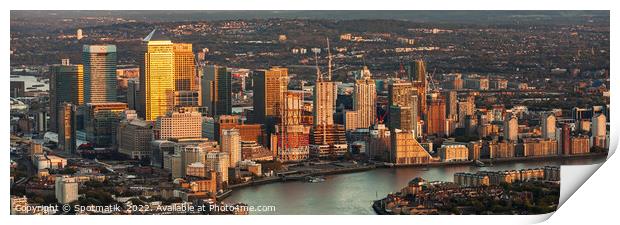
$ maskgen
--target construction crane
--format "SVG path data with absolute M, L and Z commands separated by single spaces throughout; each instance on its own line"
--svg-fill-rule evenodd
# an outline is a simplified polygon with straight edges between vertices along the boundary
M 332 77 L 332 57 L 331 53 L 330 46 L 329 38 L 326 37 L 327 46 L 328 56 L 328 80 L 331 81 Z
M 436 68 L 434 68 L 432 74 L 427 74 L 427 77 L 429 84 L 427 88 L 427 92 L 430 93 L 431 91 L 435 91 L 438 90 L 438 86 L 436 84 L 435 80 L 433 78 L 435 74 L 436 70 Z
M 318 56 L 317 52 L 313 52 L 315 53 L 315 64 L 317 79 L 317 81 L 322 81 L 322 75 L 320 71 L 320 69 L 318 63 Z
M 331 81 L 333 77 L 333 72 L 338 71 L 344 69 L 350 68 L 350 66 L 349 65 L 345 65 L 337 67 L 338 68 L 333 68 L 333 58 L 331 54 L 331 52 L 329 38 L 326 38 L 327 47 L 328 53 L 328 67 L 327 72 L 323 73 L 320 71 L 318 61 L 318 54 L 319 53 L 315 52 L 315 64 L 317 76 L 317 80 L 321 80 L 321 82 L 325 76 L 327 80 L 327 81 Z
M 378 123 L 384 123 L 386 117 L 388 113 L 388 112 L 387 108 L 383 113 L 384 114 L 379 115 L 378 114 L 376 119 Z

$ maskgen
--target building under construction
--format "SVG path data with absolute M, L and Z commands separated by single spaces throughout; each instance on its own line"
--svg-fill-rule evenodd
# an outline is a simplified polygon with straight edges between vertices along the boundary
M 273 155 L 277 157 L 278 160 L 286 162 L 296 161 L 300 161 L 305 160 L 309 158 L 309 142 L 310 130 L 308 126 L 300 125 L 287 125 L 285 126 L 276 126 L 276 133 L 271 135 L 271 139 Z

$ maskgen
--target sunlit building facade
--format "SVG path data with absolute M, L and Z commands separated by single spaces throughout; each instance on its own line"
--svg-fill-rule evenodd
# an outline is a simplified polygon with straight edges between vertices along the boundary
M 318 80 L 314 88 L 313 108 L 314 118 L 314 126 L 325 125 L 334 125 L 334 119 L 333 115 L 335 111 L 336 97 L 336 87 L 334 82 L 326 81 Z
M 165 115 L 172 107 L 172 98 L 175 85 L 174 81 L 175 69 L 173 43 L 166 38 L 160 37 L 155 29 L 144 39 L 145 45 L 145 50 L 140 75 L 140 86 L 141 104 L 143 104 L 141 115 L 148 121 L 155 121 L 157 117 Z
M 284 94 L 287 90 L 288 84 L 288 69 L 286 68 L 274 67 L 268 70 L 260 70 L 254 71 L 253 77 L 254 95 L 253 103 L 256 122 L 267 124 L 267 118 L 281 117 L 282 111 L 284 99 Z
M 174 61 L 174 71 L 175 69 L 174 78 L 174 91 L 190 91 L 197 90 L 197 87 L 195 77 L 196 70 L 195 69 L 195 63 L 194 56 L 191 43 L 173 43 Z
M 368 68 L 364 67 L 359 73 L 360 73 L 355 82 L 353 96 L 353 112 L 349 112 L 350 116 L 345 119 L 347 126 L 347 130 L 359 128 L 369 128 L 375 122 L 376 116 L 376 100 L 377 96 L 376 89 L 376 85 Z
M 430 162 L 432 158 L 430 154 L 425 150 L 415 138 L 412 132 L 410 131 L 396 129 L 394 133 L 391 136 L 391 162 L 397 165 L 402 165 L 421 164 Z

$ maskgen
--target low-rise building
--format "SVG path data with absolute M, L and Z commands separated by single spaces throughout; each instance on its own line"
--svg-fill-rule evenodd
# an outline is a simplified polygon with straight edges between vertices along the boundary
M 442 145 L 438 150 L 440 158 L 442 162 L 461 161 L 467 161 L 469 157 L 468 150 L 468 148 L 464 145 Z
M 569 150 L 570 148 L 570 154 L 573 155 L 586 154 L 590 152 L 590 138 L 586 136 L 579 136 L 575 137 L 570 138 L 570 145 Z
M 520 152 L 526 157 L 548 156 L 557 155 L 558 153 L 558 147 L 557 140 L 551 139 L 527 138 L 522 140 L 524 142 L 519 144 Z
M 38 170 L 47 169 L 59 169 L 64 168 L 67 164 L 67 160 L 58 156 L 52 155 L 37 155 L 34 157 L 35 161 L 33 162 Z

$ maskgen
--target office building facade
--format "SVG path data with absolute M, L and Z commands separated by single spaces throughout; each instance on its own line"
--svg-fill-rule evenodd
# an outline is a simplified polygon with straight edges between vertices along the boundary
M 94 103 L 117 102 L 117 81 L 116 77 L 117 61 L 116 45 L 84 45 L 83 48 L 82 58 L 84 70 L 84 103 Z

